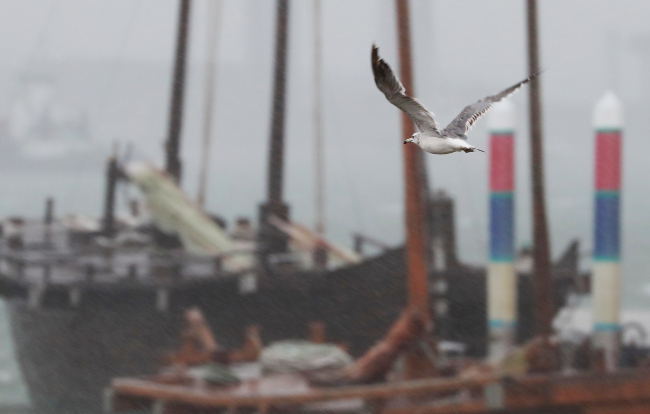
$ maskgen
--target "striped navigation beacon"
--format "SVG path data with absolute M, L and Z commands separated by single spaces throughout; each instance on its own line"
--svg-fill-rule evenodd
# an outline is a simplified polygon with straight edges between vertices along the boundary
M 516 288 L 516 273 L 514 265 L 514 128 L 515 124 L 514 105 L 506 100 L 494 105 L 490 113 L 489 125 L 491 137 L 489 150 L 490 210 L 490 262 L 488 268 L 488 319 L 490 340 L 489 351 L 490 358 L 497 359 L 503 358 L 515 339 L 517 301 Z
M 592 283 L 594 334 L 594 348 L 604 351 L 605 365 L 608 370 L 613 370 L 617 365 L 620 336 L 620 306 L 621 284 L 620 257 L 620 199 L 621 177 L 622 113 L 622 104 L 612 92 L 608 92 L 595 104 L 594 123 L 596 135 L 595 174 L 595 221 Z

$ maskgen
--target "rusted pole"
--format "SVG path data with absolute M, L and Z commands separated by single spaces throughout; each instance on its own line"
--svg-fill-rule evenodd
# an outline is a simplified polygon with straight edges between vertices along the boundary
M 263 261 L 266 253 L 281 253 L 287 250 L 288 237 L 268 222 L 269 217 L 276 216 L 284 220 L 288 220 L 289 208 L 283 201 L 284 137 L 284 120 L 287 60 L 288 22 L 289 7 L 288 0 L 277 0 L 275 60 L 274 65 L 273 92 L 268 171 L 267 194 L 267 203 L 260 205 L 260 228 L 259 247 Z
M 530 93 L 529 103 L 530 115 L 531 163 L 532 183 L 533 213 L 534 259 L 536 301 L 536 332 L 540 335 L 548 336 L 552 331 L 553 306 L 553 283 L 551 271 L 549 238 L 545 202 L 543 159 L 540 77 L 536 77 L 531 80 L 529 89 Z M 527 0 L 528 56 L 529 73 L 536 73 L 539 69 L 537 19 L 537 0 Z
M 426 218 L 423 191 L 424 168 L 422 155 L 419 148 L 413 145 L 403 145 L 404 176 L 406 189 L 405 194 L 405 211 L 407 251 L 408 287 L 408 302 L 410 307 L 418 312 L 426 323 L 430 320 L 431 314 L 428 295 Z M 396 0 L 400 70 L 400 77 L 408 95 L 413 96 L 411 56 L 409 5 L 408 0 Z M 411 378 L 420 376 L 424 373 L 423 366 L 422 354 L 418 349 L 408 353 L 405 376 Z M 415 132 L 413 123 L 407 115 L 402 112 L 402 134 L 401 143 Z
M 180 0 L 180 5 L 177 38 L 173 78 L 172 93 L 170 109 L 168 136 L 166 143 L 166 170 L 174 179 L 178 183 L 180 183 L 182 166 L 179 156 L 180 142 L 180 136 L 182 124 L 186 58 L 189 22 L 190 4 L 190 0 Z
M 109 158 L 107 165 L 106 178 L 106 187 L 102 231 L 104 236 L 111 237 L 114 235 L 115 231 L 115 207 L 116 187 L 119 176 L 119 170 L 117 158 L 114 154 L 113 156 Z
M 407 235 L 408 265 L 408 280 L 409 304 L 417 309 L 428 318 L 429 314 L 429 302 L 428 298 L 426 256 L 425 248 L 426 244 L 425 214 L 422 201 L 421 191 L 422 187 L 421 166 L 422 159 L 419 155 L 419 147 L 411 145 L 403 145 L 404 175 L 406 189 L 405 196 L 405 214 Z M 396 0 L 397 8 L 400 68 L 400 78 L 406 90 L 406 95 L 413 95 L 409 14 L 409 0 Z M 408 116 L 402 112 L 402 142 L 415 132 L 413 123 Z

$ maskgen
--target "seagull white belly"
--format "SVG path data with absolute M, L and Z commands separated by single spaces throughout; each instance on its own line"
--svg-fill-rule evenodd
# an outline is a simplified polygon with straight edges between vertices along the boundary
M 469 146 L 465 142 L 464 140 L 456 138 L 445 138 L 431 137 L 427 137 L 420 142 L 420 147 L 425 151 L 434 154 L 447 154 L 459 151 Z

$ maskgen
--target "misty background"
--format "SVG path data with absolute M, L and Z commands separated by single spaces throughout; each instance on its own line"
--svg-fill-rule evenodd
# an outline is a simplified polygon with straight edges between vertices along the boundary
M 47 195 L 56 198 L 56 215 L 78 213 L 97 217 L 102 213 L 105 163 L 115 141 L 134 144 L 132 159 L 163 164 L 178 6 L 177 0 L 5 0 L 0 2 L 0 111 L 4 134 L 0 143 L 0 215 L 41 217 Z M 640 0 L 615 1 L 547 0 L 538 4 L 541 52 L 546 192 L 554 259 L 576 238 L 581 242 L 584 269 L 589 269 L 593 234 L 594 135 L 592 125 L 593 106 L 606 90 L 612 89 L 623 102 L 625 113 L 622 201 L 622 260 L 626 306 L 644 306 L 650 294 L 650 239 L 650 189 L 648 185 L 650 144 L 644 122 L 650 109 L 650 3 Z M 323 101 L 326 150 L 326 234 L 332 240 L 351 246 L 351 232 L 361 232 L 397 246 L 404 240 L 402 146 L 399 110 L 389 104 L 375 87 L 370 68 L 370 47 L 375 41 L 383 57 L 397 70 L 395 9 L 393 0 L 323 0 Z M 265 199 L 274 37 L 275 2 L 261 0 L 224 0 L 217 62 L 215 111 L 206 208 L 232 222 L 241 215 L 257 220 L 257 205 Z M 466 105 L 527 77 L 525 5 L 521 0 L 477 1 L 411 0 L 415 93 L 444 126 Z M 313 3 L 309 1 L 290 2 L 288 93 L 286 120 L 285 193 L 293 220 L 314 226 L 314 188 L 312 108 L 313 84 Z M 434 191 L 444 189 L 456 202 L 457 249 L 461 260 L 482 266 L 488 258 L 488 155 L 479 153 L 449 155 L 426 155 L 429 179 Z M 60 116 L 83 126 L 82 143 L 58 154 L 20 153 L 21 138 L 11 135 L 18 102 L 24 101 L 28 79 L 47 79 Z M 192 2 L 189 60 L 182 139 L 183 187 L 193 199 L 196 195 L 202 125 L 207 0 Z M 516 165 L 516 247 L 530 246 L 532 238 L 526 89 L 512 98 L 517 108 Z M 470 142 L 480 148 L 488 148 L 487 119 L 481 119 L 469 135 Z M 118 206 L 125 213 L 125 201 Z

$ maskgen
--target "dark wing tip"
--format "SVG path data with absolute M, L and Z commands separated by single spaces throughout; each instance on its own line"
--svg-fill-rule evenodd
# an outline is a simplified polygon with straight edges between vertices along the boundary
M 371 64 L 375 83 L 379 89 L 381 91 L 386 95 L 389 100 L 392 99 L 388 96 L 394 94 L 404 94 L 404 89 L 390 67 L 379 55 L 378 48 L 374 45 L 373 45 L 371 57 Z
M 379 56 L 378 47 L 374 44 L 373 43 L 371 54 L 371 61 L 373 68 L 378 65 L 379 65 L 379 61 L 382 59 Z
M 388 76 L 390 69 L 386 67 L 388 65 L 380 58 L 377 46 L 373 44 L 371 56 L 371 62 L 372 68 L 376 83 L 379 87 L 380 78 L 382 80 Z

